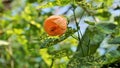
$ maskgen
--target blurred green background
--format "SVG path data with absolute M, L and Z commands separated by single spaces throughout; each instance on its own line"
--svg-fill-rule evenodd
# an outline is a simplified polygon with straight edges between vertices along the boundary
M 120 66 L 120 1 L 118 0 L 0 0 L 0 68 L 91 68 L 95 67 L 96 68 L 106 68 L 110 67 L 117 68 Z M 68 21 L 68 27 L 67 32 L 63 35 L 59 37 L 56 37 L 48 36 L 44 30 L 43 27 L 44 20 L 50 16 L 52 15 L 62 15 L 66 17 Z M 77 25 L 75 24 L 78 23 Z

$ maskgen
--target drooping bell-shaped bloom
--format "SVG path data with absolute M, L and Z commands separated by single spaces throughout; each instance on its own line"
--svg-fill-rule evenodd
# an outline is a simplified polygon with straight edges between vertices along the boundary
M 49 17 L 45 20 L 44 24 L 44 28 L 48 35 L 53 36 L 60 36 L 66 32 L 67 28 L 67 21 L 65 17 L 61 16 L 54 15 Z

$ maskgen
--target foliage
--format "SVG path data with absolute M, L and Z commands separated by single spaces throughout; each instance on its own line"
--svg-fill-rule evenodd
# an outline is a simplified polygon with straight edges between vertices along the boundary
M 119 67 L 120 65 L 120 34 L 120 15 L 117 11 L 118 15 L 114 15 L 114 11 L 119 10 L 120 5 L 119 4 L 119 0 L 118 1 L 118 6 L 116 3 L 117 0 L 105 0 L 107 1 L 101 0 L 19 0 L 13 0 L 12 2 L 8 2 L 6 3 L 11 4 L 12 8 L 10 9 L 6 9 L 7 7 L 1 0 L 0 3 L 0 68 L 91 68 L 96 67 L 100 68 L 115 67 Z M 65 11 L 59 15 L 65 15 L 68 19 L 68 25 L 67 30 L 65 34 L 59 37 L 57 36 L 48 36 L 44 30 L 43 27 L 44 20 L 50 16 L 61 11 Z M 82 28 L 84 28 L 84 24 L 87 24 L 89 26 L 86 26 L 85 32 L 82 32 Z M 68 7 L 66 10 L 66 8 L 61 10 L 61 8 L 65 8 L 63 7 Z M 116 5 L 113 9 L 114 4 L 116 4 Z M 72 24 L 74 27 L 69 26 Z

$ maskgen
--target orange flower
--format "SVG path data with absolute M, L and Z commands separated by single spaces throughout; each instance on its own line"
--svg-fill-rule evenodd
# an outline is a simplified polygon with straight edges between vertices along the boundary
M 48 35 L 53 36 L 60 36 L 66 32 L 67 28 L 67 22 L 66 18 L 65 18 L 61 16 L 54 15 L 49 17 L 45 20 L 44 24 L 44 28 Z

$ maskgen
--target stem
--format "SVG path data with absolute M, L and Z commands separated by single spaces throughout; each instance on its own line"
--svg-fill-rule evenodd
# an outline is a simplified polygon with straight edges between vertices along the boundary
M 76 19 L 75 11 L 75 7 L 73 10 L 75 22 L 76 24 L 77 30 L 79 30 L 79 25 Z
M 69 8 L 63 13 L 64 15 L 68 13 L 68 12 L 72 7 L 73 6 L 69 6 Z
M 82 15 L 80 17 L 79 21 L 80 23 L 81 19 L 85 13 L 85 11 L 83 9 Z
M 88 45 L 87 43 L 88 50 L 87 55 L 89 55 L 90 51 L 90 45 L 89 47 L 90 41 L 90 39 L 88 39 Z
M 83 18 L 84 12 L 84 10 L 82 14 L 80 17 L 79 21 L 80 23 L 82 16 Z M 80 29 L 80 33 L 81 37 L 83 36 L 81 31 Z M 83 40 L 84 40 L 84 38 L 80 38 Z
M 50 66 L 50 68 L 52 68 L 54 61 L 53 57 L 52 60 L 52 62 Z
M 83 43 L 82 42 L 80 38 L 80 34 L 81 34 L 82 37 L 82 34 L 78 23 L 77 20 L 75 13 L 75 8 L 73 6 L 73 12 L 74 18 L 78 32 L 77 31 L 78 35 L 79 44 Z M 84 57 L 84 55 L 83 49 L 82 45 L 80 45 L 81 47 L 82 53 Z M 80 33 L 79 32 L 80 29 Z M 79 45 L 78 44 L 78 46 L 79 46 Z

